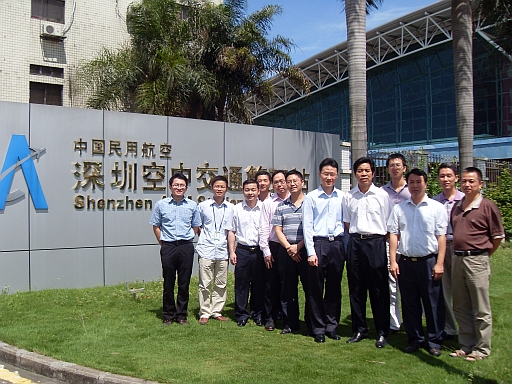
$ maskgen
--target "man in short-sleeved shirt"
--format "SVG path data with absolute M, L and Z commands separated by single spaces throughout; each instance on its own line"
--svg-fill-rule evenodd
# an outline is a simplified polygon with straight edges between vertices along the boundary
M 446 243 L 446 230 L 448 223 L 446 211 L 443 205 L 431 199 L 426 195 L 427 179 L 426 173 L 422 170 L 415 168 L 410 171 L 406 177 L 411 198 L 393 207 L 392 213 L 388 221 L 388 230 L 390 234 L 390 271 L 398 280 L 402 301 L 402 313 L 409 344 L 403 351 L 407 353 L 414 353 L 423 345 L 432 356 L 440 356 L 445 315 L 442 294 L 441 280 L 444 269 L 444 259 Z M 427 326 L 428 338 L 425 337 L 422 325 L 422 315 L 424 311 Z M 400 256 L 397 264 L 397 252 Z
M 176 321 L 180 324 L 187 324 L 187 313 L 189 297 L 189 287 L 192 270 L 194 253 L 193 239 L 201 223 L 196 203 L 184 197 L 188 184 L 188 179 L 182 173 L 176 173 L 170 179 L 169 183 L 171 192 L 171 196 L 156 202 L 150 222 L 155 235 L 161 247 L 160 251 L 163 273 L 163 309 L 164 325 L 169 325 Z M 176 302 L 174 298 L 174 288 L 177 274 L 178 280 L 178 290 Z
M 407 170 L 406 159 L 401 153 L 394 153 L 389 155 L 386 161 L 386 167 L 391 178 L 391 180 L 381 188 L 388 193 L 391 202 L 395 205 L 410 198 L 410 195 L 404 175 Z M 399 307 L 398 286 L 395 278 L 389 272 L 390 308 L 390 334 L 398 332 L 401 327 L 401 320 Z M 388 263 L 389 261 L 389 249 L 388 251 Z
M 290 196 L 278 205 L 272 220 L 276 235 L 282 247 L 278 255 L 279 263 L 279 272 L 282 282 L 281 299 L 284 316 L 285 326 L 281 333 L 286 334 L 298 331 L 300 327 L 299 322 L 298 281 L 300 279 L 306 300 L 304 307 L 304 318 L 309 333 L 312 333 L 311 320 L 309 305 L 309 287 L 307 253 L 304 244 L 302 217 L 302 210 L 304 195 L 302 191 L 304 182 L 302 174 L 296 170 L 286 172 L 286 181 Z
M 459 203 L 451 211 L 451 222 L 453 230 L 453 241 L 454 259 L 452 276 L 453 292 L 453 304 L 454 314 L 459 326 L 459 341 L 461 348 L 449 355 L 456 357 L 464 356 L 466 360 L 473 361 L 488 357 L 491 351 L 492 317 L 489 294 L 490 266 L 490 256 L 494 253 L 505 236 L 502 220 L 499 210 L 495 204 L 481 195 L 480 191 L 483 185 L 481 171 L 473 166 L 462 171 L 461 188 L 465 195 Z
M 232 220 L 227 226 L 228 234 L 228 245 L 231 263 L 235 266 L 235 314 L 238 326 L 245 326 L 250 316 L 248 308 L 249 292 L 251 295 L 251 309 L 255 323 L 259 326 L 263 325 L 262 321 L 264 286 L 264 267 L 263 255 L 258 245 L 259 237 L 259 220 L 261 212 L 261 203 L 258 199 L 258 183 L 254 180 L 245 180 L 243 184 L 244 201 L 234 206 Z
M 443 337 L 445 339 L 454 339 L 457 334 L 457 330 L 455 317 L 453 313 L 452 298 L 452 266 L 454 259 L 452 243 L 453 237 L 453 230 L 449 221 L 446 237 L 446 244 L 447 242 L 444 264 L 444 271 L 442 279 L 442 285 L 446 316 Z M 438 169 L 438 179 L 443 191 L 432 198 L 445 206 L 447 213 L 447 217 L 450 218 L 452 209 L 462 198 L 465 195 L 456 188 L 456 184 L 458 180 L 457 170 L 453 164 L 442 163 Z
M 211 318 L 222 321 L 229 320 L 222 313 L 226 298 L 226 292 L 229 258 L 227 246 L 227 224 L 232 220 L 233 204 L 225 200 L 228 182 L 224 176 L 215 176 L 210 182 L 213 192 L 213 199 L 205 200 L 198 205 L 201 221 L 201 230 L 196 248 L 199 258 L 199 318 L 199 323 L 203 325 Z M 212 293 L 209 293 L 213 284 Z
M 388 279 L 388 261 L 385 242 L 387 231 L 386 222 L 392 208 L 392 204 L 387 193 L 373 184 L 375 165 L 373 160 L 364 157 L 354 161 L 353 170 L 358 184 L 343 197 L 343 218 L 346 230 L 350 236 L 348 245 L 347 272 L 350 299 L 353 336 L 348 339 L 346 343 L 356 343 L 368 337 L 368 327 L 366 319 L 366 299 L 369 291 L 370 300 L 377 336 L 375 345 L 378 349 L 386 346 L 390 323 L 390 300 Z

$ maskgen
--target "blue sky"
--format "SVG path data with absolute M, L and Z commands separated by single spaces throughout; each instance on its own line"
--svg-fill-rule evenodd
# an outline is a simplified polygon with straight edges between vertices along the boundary
M 248 0 L 248 11 L 252 12 L 269 4 L 280 5 L 283 9 L 283 13 L 275 18 L 271 35 L 278 34 L 291 39 L 298 47 L 292 54 L 293 63 L 298 63 L 320 52 L 346 40 L 346 31 L 345 14 L 343 10 L 343 2 L 339 0 Z M 435 2 L 431 0 L 384 0 L 379 8 L 371 12 L 367 19 L 367 31 Z

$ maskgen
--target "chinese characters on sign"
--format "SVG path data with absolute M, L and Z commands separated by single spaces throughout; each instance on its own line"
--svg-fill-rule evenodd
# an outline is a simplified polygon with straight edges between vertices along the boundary
M 174 173 L 181 172 L 192 182 L 192 168 L 186 167 L 182 161 L 177 167 L 170 166 L 170 173 L 166 172 L 167 160 L 172 159 L 171 154 L 172 146 L 166 142 L 158 145 L 148 142 L 127 141 L 124 143 L 118 140 L 104 140 L 92 139 L 90 144 L 81 138 L 74 142 L 74 152 L 82 157 L 90 153 L 93 159 L 72 162 L 73 167 L 71 171 L 75 177 L 75 182 L 72 188 L 77 192 L 88 189 L 94 194 L 97 189 L 104 190 L 106 184 L 121 191 L 135 193 L 138 189 L 138 170 L 140 169 L 142 181 L 142 192 L 157 191 L 164 195 L 167 189 L 167 180 Z M 211 190 L 210 181 L 220 173 L 228 179 L 228 192 L 241 192 L 244 175 L 246 179 L 254 179 L 257 172 L 263 170 L 272 173 L 274 169 L 268 169 L 260 165 L 256 166 L 250 165 L 246 167 L 230 165 L 220 167 L 212 166 L 208 161 L 204 161 L 202 165 L 196 166 L 195 171 L 196 189 L 198 193 Z M 113 209 L 117 210 L 134 208 L 141 209 L 152 209 L 152 199 L 140 200 L 133 200 L 128 196 L 121 200 L 109 199 L 94 199 L 90 196 L 76 195 L 75 200 L 75 209 Z M 114 162 L 112 168 L 108 170 L 104 169 L 103 161 L 96 158 L 105 156 L 116 157 L 120 160 Z M 303 190 L 308 191 L 308 181 L 310 174 L 302 167 L 305 182 Z M 204 201 L 206 197 L 199 194 L 197 201 Z M 137 162 L 140 153 L 141 164 Z

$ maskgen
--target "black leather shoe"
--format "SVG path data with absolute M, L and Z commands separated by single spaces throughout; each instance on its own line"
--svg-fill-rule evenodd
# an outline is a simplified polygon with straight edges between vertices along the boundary
M 319 334 L 314 336 L 314 341 L 317 343 L 324 343 L 325 341 L 325 336 L 323 334 Z
M 345 342 L 350 343 L 354 343 L 359 342 L 364 339 L 367 338 L 368 338 L 368 333 L 364 333 L 359 332 L 355 333 L 354 334 L 354 335 Z
M 293 331 L 290 327 L 286 326 L 281 332 L 281 334 L 288 334 L 293 333 Z
M 237 322 L 237 326 L 242 327 L 246 325 L 247 321 L 248 320 L 240 320 Z
M 387 341 L 386 337 L 382 336 L 380 336 L 375 343 L 375 346 L 378 348 L 383 348 L 387 345 Z
M 172 323 L 176 321 L 173 319 L 166 319 L 163 321 L 163 325 L 166 326 L 168 326 L 172 324 Z
M 433 347 L 434 348 L 430 348 L 428 351 L 430 355 L 438 357 L 441 355 L 441 352 L 439 348 Z
M 335 332 L 326 332 L 325 335 L 329 338 L 335 340 L 340 340 L 340 336 Z
M 417 344 L 412 344 L 407 347 L 403 348 L 403 352 L 408 353 L 413 353 L 419 350 L 420 346 Z
M 263 323 L 261 319 L 255 319 L 254 321 L 257 326 L 263 326 Z
M 273 331 L 275 329 L 275 325 L 273 321 L 267 321 L 265 324 L 265 330 L 269 331 Z

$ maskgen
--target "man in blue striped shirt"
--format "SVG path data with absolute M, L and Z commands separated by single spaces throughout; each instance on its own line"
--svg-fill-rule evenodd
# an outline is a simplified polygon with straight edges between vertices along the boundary
M 186 198 L 185 194 L 188 184 L 188 179 L 181 173 L 176 173 L 169 180 L 171 196 L 156 202 L 150 222 L 156 238 L 161 246 L 160 251 L 164 281 L 163 286 L 163 309 L 164 325 L 169 325 L 175 322 L 182 324 L 187 324 L 187 313 L 189 297 L 189 287 L 192 270 L 194 253 L 193 239 L 201 223 L 199 212 L 196 203 Z M 177 274 L 178 280 L 178 290 L 176 302 L 174 296 L 174 288 Z
M 299 330 L 298 279 L 300 279 L 306 300 L 305 305 L 304 318 L 310 335 L 312 333 L 312 329 L 308 298 L 309 294 L 309 287 L 307 253 L 304 244 L 302 217 L 302 208 L 304 197 L 302 190 L 304 182 L 302 174 L 296 170 L 286 172 L 286 184 L 291 195 L 278 205 L 273 217 L 272 222 L 277 237 L 282 247 L 277 255 L 279 262 L 279 272 L 282 284 L 281 301 L 284 314 L 285 326 L 281 333 L 288 334 Z

